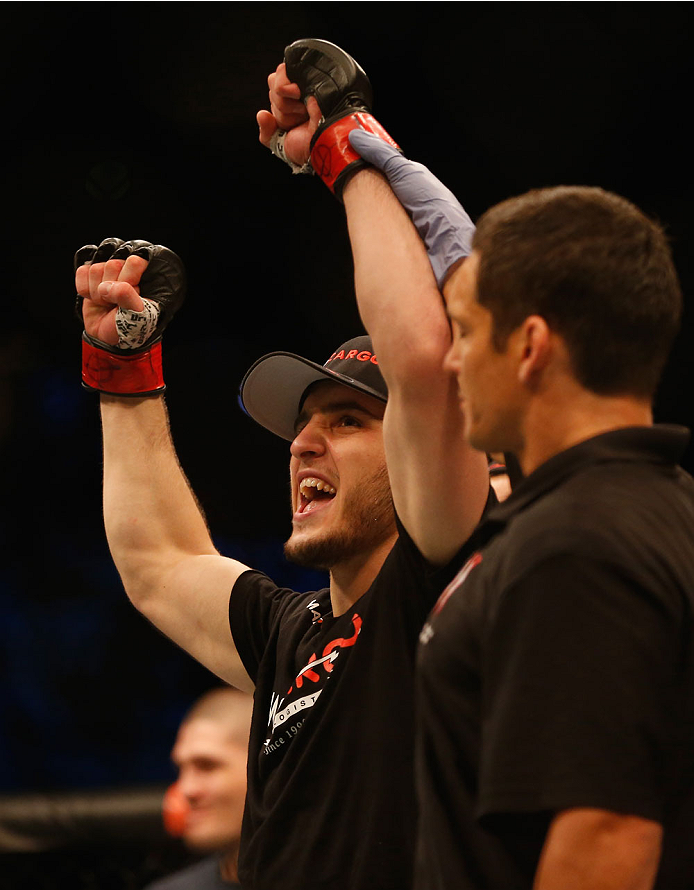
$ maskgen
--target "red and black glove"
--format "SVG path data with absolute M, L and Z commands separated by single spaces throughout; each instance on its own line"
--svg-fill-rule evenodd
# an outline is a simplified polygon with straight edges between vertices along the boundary
M 98 245 L 85 245 L 76 252 L 74 259 L 74 270 L 85 264 L 105 263 L 112 259 L 126 260 L 131 256 L 137 256 L 147 261 L 148 265 L 139 279 L 139 290 L 143 303 L 142 312 L 114 306 L 118 345 L 110 345 L 84 331 L 82 337 L 82 384 L 87 389 L 113 395 L 136 397 L 160 395 L 166 389 L 163 378 L 161 340 L 164 329 L 184 300 L 186 288 L 185 270 L 179 257 L 166 247 L 139 240 L 125 242 L 116 238 L 107 238 Z M 77 310 L 81 321 L 84 297 L 77 295 Z
M 340 200 L 346 181 L 355 173 L 368 165 L 351 146 L 348 137 L 349 132 L 358 128 L 373 133 L 399 150 L 398 146 L 371 114 L 372 92 L 368 77 L 355 60 L 336 45 L 320 39 L 300 39 L 285 48 L 284 59 L 288 78 L 300 87 L 303 102 L 312 94 L 318 103 L 323 119 L 311 141 L 310 164 L 314 171 Z

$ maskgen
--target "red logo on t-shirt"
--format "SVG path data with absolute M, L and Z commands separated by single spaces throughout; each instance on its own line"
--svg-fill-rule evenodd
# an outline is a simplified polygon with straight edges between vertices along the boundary
M 268 729 L 270 734 L 264 743 L 264 754 L 270 754 L 281 749 L 296 736 L 304 722 L 306 711 L 313 707 L 323 690 L 335 667 L 335 661 L 344 650 L 354 646 L 359 636 L 362 625 L 362 618 L 356 613 L 352 614 L 353 635 L 349 637 L 339 637 L 332 640 L 324 646 L 321 658 L 314 652 L 304 667 L 300 670 L 285 696 L 272 692 L 268 720 Z M 286 696 L 290 696 L 290 702 L 286 704 Z
M 355 644 L 361 630 L 362 618 L 355 612 L 352 618 L 354 633 L 349 639 L 341 637 L 331 641 L 324 647 L 321 658 L 318 658 L 316 652 L 311 656 L 306 666 L 300 670 L 295 680 L 296 689 L 300 689 L 303 685 L 305 679 L 310 680 L 315 683 L 319 682 L 321 676 L 313 669 L 323 664 L 323 669 L 328 673 L 332 672 L 335 660 L 338 656 L 341 649 L 348 648 Z M 291 694 L 294 687 L 290 686 L 287 695 Z

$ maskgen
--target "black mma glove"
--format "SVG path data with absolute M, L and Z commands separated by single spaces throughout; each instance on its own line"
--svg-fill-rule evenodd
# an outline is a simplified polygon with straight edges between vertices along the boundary
M 159 395 L 165 388 L 162 369 L 161 338 L 164 329 L 184 300 L 186 287 L 185 270 L 179 257 L 166 247 L 139 240 L 125 242 L 116 238 L 107 238 L 98 245 L 85 245 L 76 252 L 74 259 L 75 270 L 85 263 L 105 262 L 111 259 L 126 259 L 134 254 L 149 262 L 139 281 L 140 295 L 145 305 L 142 312 L 117 307 L 116 322 L 119 338 L 117 347 L 109 345 L 83 331 L 82 339 L 82 383 L 85 388 L 109 394 L 136 397 Z M 77 310 L 81 321 L 83 297 L 77 296 Z
M 371 114 L 372 92 L 368 76 L 353 58 L 334 44 L 318 39 L 300 39 L 285 48 L 284 59 L 288 78 L 300 87 L 303 102 L 312 94 L 317 100 L 323 119 L 311 142 L 310 163 L 313 170 L 339 199 L 347 181 L 356 172 L 367 165 L 351 145 L 348 138 L 350 131 L 358 128 L 374 134 L 398 150 L 398 146 Z

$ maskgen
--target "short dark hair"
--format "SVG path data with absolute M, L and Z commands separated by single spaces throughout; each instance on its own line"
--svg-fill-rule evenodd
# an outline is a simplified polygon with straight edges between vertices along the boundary
M 478 302 L 492 313 L 494 346 L 501 351 L 509 335 L 531 314 L 540 315 L 561 335 L 567 345 L 577 380 L 587 389 L 603 395 L 627 394 L 652 397 L 680 323 L 682 296 L 668 241 L 661 227 L 624 198 L 598 187 L 560 187 L 534 190 L 490 208 L 479 221 L 473 245 L 479 254 Z

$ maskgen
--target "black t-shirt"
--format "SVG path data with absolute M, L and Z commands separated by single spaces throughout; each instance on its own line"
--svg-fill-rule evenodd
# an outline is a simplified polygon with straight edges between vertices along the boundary
M 657 427 L 619 430 L 593 438 L 554 457 L 523 481 L 507 501 L 492 510 L 471 540 L 475 552 L 441 596 L 422 631 L 418 656 L 418 709 L 417 784 L 421 810 L 415 886 L 420 890 L 528 890 L 553 812 L 573 807 L 594 807 L 655 820 L 664 825 L 664 849 L 657 887 L 669 890 L 694 888 L 694 629 L 694 481 L 676 465 L 688 438 L 685 430 Z
M 259 572 L 246 572 L 236 582 L 230 601 L 231 632 L 248 673 L 257 684 L 250 743 L 249 780 L 239 871 L 244 890 L 403 890 L 411 886 L 416 816 L 413 765 L 414 731 L 414 666 L 417 635 L 440 590 L 453 571 L 432 572 L 402 527 L 400 536 L 370 589 L 343 616 L 333 617 L 328 589 L 304 594 L 280 588 Z

